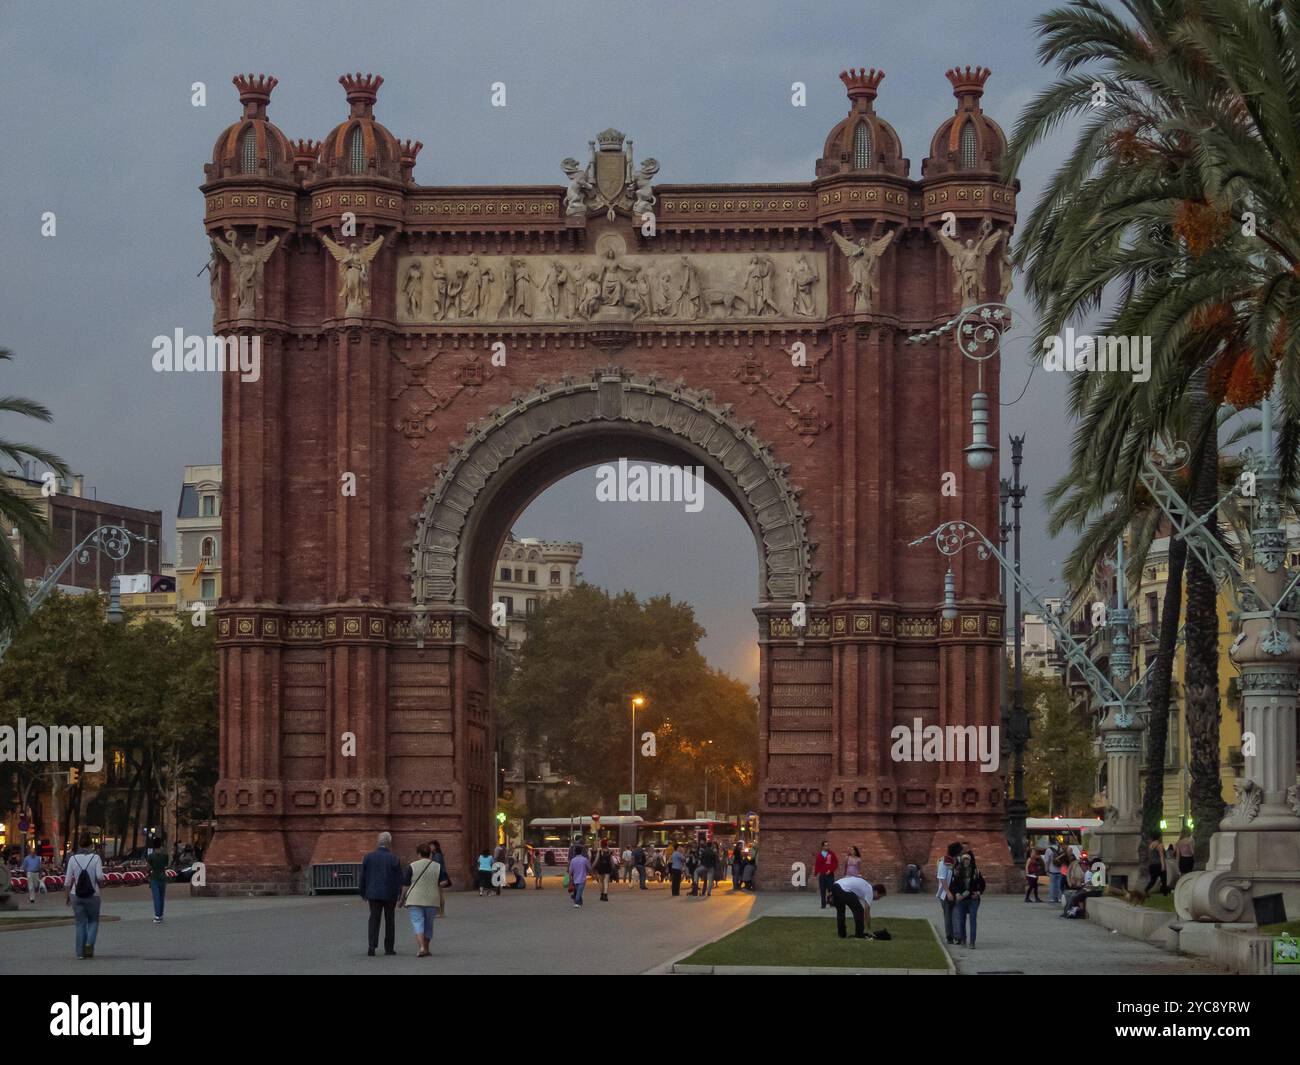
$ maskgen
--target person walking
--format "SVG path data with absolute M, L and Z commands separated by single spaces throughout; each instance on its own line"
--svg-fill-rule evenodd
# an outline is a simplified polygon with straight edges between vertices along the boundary
M 1157 881 L 1161 884 L 1162 894 L 1168 895 L 1169 891 L 1167 877 L 1166 860 L 1163 845 L 1159 835 L 1152 835 L 1148 843 L 1147 866 L 1150 879 L 1144 890 L 1148 895 Z
M 850 852 L 845 856 L 845 876 L 861 877 L 861 857 L 859 848 L 855 846 L 850 848 Z
M 417 859 L 405 871 L 399 906 L 408 909 L 417 944 L 417 958 L 430 956 L 429 946 L 436 916 L 445 916 L 445 899 L 441 882 L 441 864 L 433 860 L 431 847 L 427 844 L 419 844 L 417 848 Z
M 686 863 L 685 855 L 682 849 L 674 846 L 671 851 L 669 866 L 671 889 L 671 894 L 674 898 L 680 895 L 680 886 Z
M 1043 862 L 1037 849 L 1031 849 L 1028 856 L 1025 867 L 1026 887 L 1026 892 L 1024 900 L 1027 903 L 1031 901 L 1030 896 L 1032 892 L 1034 902 L 1042 902 L 1038 895 L 1039 883 L 1039 877 L 1043 870 Z
M 953 924 L 955 935 L 955 945 L 975 948 L 977 925 L 977 916 L 982 895 L 986 888 L 985 880 L 979 871 L 973 853 L 968 851 L 962 854 L 956 863 L 950 885 L 954 901 L 954 913 Z
M 846 876 L 832 883 L 831 900 L 836 912 L 837 933 L 840 939 L 847 938 L 845 915 L 846 908 L 853 913 L 855 929 L 854 938 L 869 939 L 871 905 L 876 897 L 881 897 L 886 893 L 883 886 L 873 886 L 860 876 Z
M 93 958 L 100 918 L 101 904 L 100 886 L 106 879 L 101 858 L 93 849 L 91 836 L 87 832 L 78 838 L 78 851 L 70 856 L 65 866 L 65 904 L 73 907 L 75 919 L 75 943 L 76 955 L 80 960 Z
M 163 919 L 167 882 L 166 875 L 169 865 L 167 853 L 159 839 L 154 838 L 152 848 L 147 857 L 150 887 L 154 910 L 154 923 L 162 923 Z
M 733 892 L 740 890 L 744 864 L 744 849 L 742 840 L 738 838 L 731 853 L 731 876 L 733 887 Z
M 818 878 L 818 882 L 821 908 L 826 908 L 831 902 L 831 888 L 834 882 L 834 875 L 838 868 L 839 864 L 838 856 L 830 848 L 828 840 L 823 840 L 818 854 L 815 860 L 815 873 Z
M 573 889 L 572 897 L 574 906 L 578 908 L 582 907 L 585 884 L 591 871 L 591 864 L 585 853 L 585 848 L 579 844 L 574 847 L 575 853 L 569 862 L 568 870 Z
M 643 845 L 638 845 L 636 849 L 632 852 L 633 864 L 639 883 L 640 890 L 647 890 L 646 882 L 647 874 L 648 856 Z
M 961 843 L 955 842 L 950 844 L 945 855 L 940 858 L 936 868 L 937 891 L 936 896 L 941 904 L 946 942 L 952 944 L 955 938 L 953 927 L 953 897 L 950 885 L 956 859 L 961 851 Z
M 541 847 L 533 847 L 532 856 L 534 879 L 534 889 L 541 889 L 544 872 L 544 856 Z
M 431 841 L 431 859 L 439 864 L 440 868 L 439 879 L 440 885 L 444 888 L 448 888 L 452 886 L 452 882 L 448 872 L 448 863 L 438 840 Z
M 25 877 L 29 899 L 29 904 L 35 904 L 37 895 L 42 887 L 42 860 L 34 848 L 24 856 L 21 867 Z
M 1181 876 L 1194 870 L 1195 859 L 1194 843 L 1188 829 L 1184 826 L 1181 831 L 1175 847 L 1175 851 L 1178 871 Z
M 602 840 L 593 867 L 600 890 L 600 901 L 609 901 L 608 894 L 615 863 L 615 858 L 606 841 Z
M 378 945 L 379 925 L 382 916 L 385 928 L 385 955 L 395 955 L 395 908 L 401 893 L 403 872 L 401 862 L 391 850 L 392 834 L 386 831 L 379 835 L 376 849 L 364 856 L 359 882 L 359 894 L 369 905 L 368 940 L 368 956 L 374 956 Z
M 487 897 L 492 890 L 492 874 L 493 860 L 492 853 L 489 848 L 484 847 L 477 860 L 476 878 L 479 896 Z
M 718 863 L 718 853 L 712 842 L 707 842 L 701 850 L 699 871 L 701 884 L 700 891 L 701 897 L 710 897 L 715 883 Z M 693 886 L 692 896 L 696 893 Z

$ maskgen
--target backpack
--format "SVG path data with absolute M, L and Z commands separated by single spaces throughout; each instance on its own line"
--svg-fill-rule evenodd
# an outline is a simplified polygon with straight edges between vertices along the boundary
M 88 898 L 95 895 L 95 886 L 89 875 L 88 870 L 91 864 L 91 860 L 87 860 L 82 866 L 76 879 L 74 891 L 78 898 Z
M 872 933 L 872 938 L 876 940 L 885 941 L 893 940 L 891 934 L 886 929 L 882 928 Z

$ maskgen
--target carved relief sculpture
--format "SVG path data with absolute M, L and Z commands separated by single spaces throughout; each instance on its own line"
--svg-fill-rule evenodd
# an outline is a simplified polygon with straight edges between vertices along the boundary
M 357 317 L 365 314 L 369 297 L 370 265 L 386 239 L 382 235 L 363 249 L 355 242 L 346 247 L 334 241 L 327 234 L 321 233 L 320 239 L 341 267 L 339 282 L 339 298 L 344 307 L 343 313 L 344 317 Z
M 274 237 L 259 248 L 251 249 L 246 241 L 243 245 L 237 245 L 237 236 L 234 230 L 226 230 L 224 243 L 220 238 L 211 238 L 212 245 L 234 268 L 237 298 L 237 316 L 241 318 L 251 318 L 255 316 L 256 297 L 262 286 L 263 266 L 278 245 L 279 237 Z
M 894 238 L 896 231 L 891 230 L 870 244 L 865 238 L 860 238 L 855 244 L 836 231 L 831 234 L 839 248 L 850 261 L 850 284 L 847 290 L 852 299 L 855 313 L 870 313 L 874 310 L 877 291 L 877 269 L 880 259 Z
M 991 223 L 986 219 L 981 228 L 981 238 L 978 242 L 969 238 L 962 244 L 940 231 L 937 238 L 951 257 L 954 271 L 954 292 L 962 309 L 979 304 L 982 298 L 982 277 L 987 256 L 1005 234 L 1002 230 L 993 231 Z

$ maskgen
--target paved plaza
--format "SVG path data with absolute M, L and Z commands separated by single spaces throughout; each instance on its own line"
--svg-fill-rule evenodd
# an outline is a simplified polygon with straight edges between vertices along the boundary
M 406 912 L 397 911 L 397 957 L 366 955 L 367 906 L 355 896 L 220 899 L 191 897 L 186 888 L 174 885 L 168 896 L 165 923 L 155 926 L 147 888 L 107 889 L 103 914 L 121 919 L 102 923 L 94 960 L 78 961 L 73 954 L 73 926 L 18 929 L 0 915 L 0 975 L 77 973 L 128 974 L 213 973 L 408 974 L 418 972 L 481 974 L 626 974 L 670 971 L 672 962 L 759 915 L 833 917 L 833 909 L 820 910 L 815 893 L 732 893 L 726 884 L 710 898 L 671 897 L 667 885 L 652 884 L 646 892 L 616 884 L 606 904 L 593 892 L 581 910 L 573 908 L 557 878 L 540 890 L 507 890 L 485 899 L 472 892 L 450 892 L 447 919 L 437 921 L 430 959 L 418 959 Z M 988 896 L 981 907 L 978 949 L 950 948 L 959 974 L 1025 973 L 1029 975 L 1090 974 L 1159 976 L 1223 971 L 1201 960 L 1171 955 L 1086 922 L 1059 919 L 1057 906 L 1024 904 L 1018 896 Z M 927 896 L 889 896 L 875 907 L 874 925 L 887 927 L 891 917 L 925 917 L 938 927 L 939 904 Z M 61 895 L 42 897 L 34 907 L 21 898 L 22 914 L 66 916 Z

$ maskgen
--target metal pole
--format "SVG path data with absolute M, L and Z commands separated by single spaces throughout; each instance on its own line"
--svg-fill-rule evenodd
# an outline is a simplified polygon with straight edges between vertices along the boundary
M 1005 629 L 999 652 L 1000 706 L 1000 720 L 1001 732 L 1000 755 L 1003 760 L 1004 820 L 1004 833 L 1013 854 L 1015 849 L 1010 811 L 1005 804 L 1011 797 L 1011 775 L 1009 765 L 1011 750 L 1009 689 L 1005 634 Z M 1011 486 L 1008 479 L 1000 477 L 999 486 L 999 547 L 1002 554 L 1006 555 L 1008 537 L 1011 529 L 1007 512 Z M 1004 607 L 1004 621 L 1006 616 L 1007 591 L 1005 570 L 999 567 L 1000 587 L 1000 599 Z
M 636 738 L 635 719 L 636 701 L 634 697 L 631 702 L 632 712 L 632 744 L 631 767 L 631 786 L 630 811 L 634 816 L 635 812 L 635 798 L 636 794 L 635 787 Z
M 1021 467 L 1025 435 L 1010 435 L 1012 449 L 1013 481 L 1009 494 L 1013 513 L 1013 564 L 1016 577 L 1013 610 L 1014 638 L 1014 683 L 1011 702 L 1012 786 L 1011 798 L 1008 804 L 1008 828 L 1012 834 L 1012 853 L 1018 863 L 1025 858 L 1025 822 L 1027 814 L 1024 786 L 1024 760 L 1029 731 L 1023 698 L 1022 595 L 1020 584 L 1021 574 L 1021 510 L 1026 489 L 1021 482 Z

